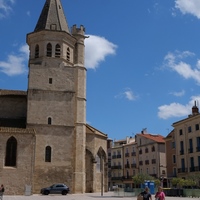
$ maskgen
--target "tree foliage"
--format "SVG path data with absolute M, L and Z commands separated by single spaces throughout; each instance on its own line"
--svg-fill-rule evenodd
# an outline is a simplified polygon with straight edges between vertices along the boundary
M 152 180 L 152 177 L 147 174 L 138 174 L 133 177 L 133 182 L 138 185 L 138 184 L 142 184 L 146 181 L 144 180 Z
M 175 187 L 190 186 L 196 186 L 197 184 L 196 178 L 198 180 L 197 178 L 193 177 L 188 177 L 187 179 L 177 178 L 173 178 L 171 181 L 172 185 Z

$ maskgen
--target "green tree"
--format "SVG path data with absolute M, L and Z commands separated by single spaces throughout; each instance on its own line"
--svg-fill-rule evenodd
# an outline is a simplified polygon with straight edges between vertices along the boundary
M 173 178 L 171 181 L 172 185 L 175 187 L 177 187 L 178 186 L 181 179 L 182 178 Z
M 155 179 L 154 182 L 156 187 L 158 187 L 161 183 L 162 182 L 158 179 Z
M 145 183 L 146 180 L 155 181 L 155 178 L 147 174 L 138 174 L 132 177 L 133 181 L 133 182 L 135 185 L 136 186 L 137 186 L 141 184 Z

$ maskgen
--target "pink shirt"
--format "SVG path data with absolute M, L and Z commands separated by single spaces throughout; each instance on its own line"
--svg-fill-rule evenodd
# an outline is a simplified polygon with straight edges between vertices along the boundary
M 165 198 L 165 193 L 163 192 L 157 192 L 155 196 L 155 198 L 159 198 L 159 200 L 164 200 Z

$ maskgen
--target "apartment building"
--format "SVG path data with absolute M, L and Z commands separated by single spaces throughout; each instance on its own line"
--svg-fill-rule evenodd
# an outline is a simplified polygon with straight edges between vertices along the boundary
M 177 176 L 177 170 L 176 161 L 177 157 L 176 154 L 176 150 L 175 133 L 173 129 L 166 137 L 164 140 L 165 140 L 166 157 L 167 169 L 166 167 L 167 173 L 168 182 L 170 183 L 170 179 L 171 179 Z M 170 186 L 169 184 L 168 186 Z
M 177 122 L 173 123 L 174 131 L 174 136 L 176 153 L 176 157 L 177 177 L 184 178 L 186 178 L 191 175 L 196 175 L 200 173 L 200 116 L 198 107 L 196 105 L 196 101 L 195 104 L 192 108 L 192 114 L 191 114 L 186 118 Z
M 134 184 L 132 178 L 135 175 L 139 173 L 148 174 L 162 180 L 162 184 L 163 186 L 167 185 L 166 180 L 167 182 L 166 175 L 166 163 L 165 144 L 164 137 L 160 135 L 155 135 L 146 133 L 146 131 L 142 131 L 140 134 L 136 134 L 134 138 L 130 137 L 123 140 L 114 141 L 113 146 L 111 150 L 111 185 L 120 187 L 133 188 Z
M 138 171 L 139 173 L 148 174 L 156 178 L 159 178 L 162 182 L 161 181 L 162 186 L 166 186 L 167 185 L 166 172 L 166 163 L 165 144 L 164 137 L 160 135 L 154 134 L 149 134 L 145 131 L 140 132 L 142 133 L 136 135 L 136 140 L 138 152 L 138 163 L 139 163 L 138 167 Z
M 125 176 L 124 175 L 124 167 L 125 169 L 124 162 L 125 164 L 124 155 L 124 145 L 128 144 L 134 141 L 134 138 L 130 137 L 125 138 L 127 139 L 118 140 L 114 141 L 113 144 L 111 151 L 111 187 L 112 188 L 116 186 L 119 187 L 123 187 L 124 183 Z M 131 175 L 133 174 L 128 174 L 127 180 Z M 130 167 L 129 161 L 128 159 L 128 163 Z
M 137 145 L 135 141 L 135 139 L 134 137 L 132 141 L 128 143 L 123 146 L 124 152 L 123 156 L 124 160 L 123 173 L 123 183 L 125 188 L 133 188 L 134 186 L 133 180 L 132 177 L 136 175 L 138 173 L 137 162 Z

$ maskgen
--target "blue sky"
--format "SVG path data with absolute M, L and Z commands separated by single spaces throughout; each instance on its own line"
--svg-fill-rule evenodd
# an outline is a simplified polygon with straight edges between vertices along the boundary
M 87 69 L 87 122 L 113 139 L 121 139 L 139 133 L 146 127 L 148 133 L 166 135 L 173 129 L 172 124 L 188 116 L 195 101 L 200 105 L 200 0 L 100 0 L 61 0 L 69 26 L 70 27 L 77 23 L 77 26 L 84 25 L 86 29 L 86 35 L 90 36 L 86 41 L 86 58 L 85 62 Z M 46 0 L 0 0 L 0 70 L 0 89 L 27 90 L 28 56 L 28 48 L 26 44 L 26 34 L 33 31 Z

